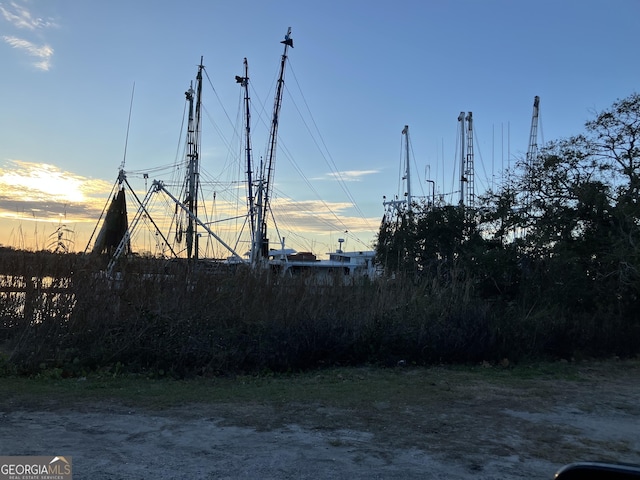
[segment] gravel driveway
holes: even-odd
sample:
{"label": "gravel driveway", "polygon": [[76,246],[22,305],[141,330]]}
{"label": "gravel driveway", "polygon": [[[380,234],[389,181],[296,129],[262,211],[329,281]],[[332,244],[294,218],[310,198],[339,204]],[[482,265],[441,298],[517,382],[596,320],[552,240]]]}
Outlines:
{"label": "gravel driveway", "polygon": [[[619,369],[614,366],[585,372],[575,380],[558,381],[536,378],[513,385],[479,380],[455,381],[442,374],[435,377],[422,401],[403,401],[402,391],[387,400],[365,400],[357,407],[341,408],[323,402],[283,403],[242,401],[237,403],[195,403],[159,409],[132,407],[112,400],[69,405],[53,401],[45,406],[29,407],[4,401],[0,408],[0,455],[59,455],[72,456],[74,479],[432,479],[551,479],[560,466],[576,461],[603,460],[640,463],[640,367]],[[415,369],[402,374],[408,377],[426,375],[425,370]]]}

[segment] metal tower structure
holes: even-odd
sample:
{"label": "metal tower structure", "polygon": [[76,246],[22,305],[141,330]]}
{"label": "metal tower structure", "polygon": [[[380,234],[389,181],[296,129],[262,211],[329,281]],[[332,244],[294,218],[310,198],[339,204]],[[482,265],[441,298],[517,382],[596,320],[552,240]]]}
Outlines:
{"label": "metal tower structure", "polygon": [[[538,129],[539,113],[540,97],[535,95],[534,99],[528,149],[526,156],[526,168],[530,175],[532,171],[538,156],[538,146],[537,141],[538,135],[537,133]],[[532,192],[530,187],[528,187],[525,192],[524,207],[525,212],[530,213]]]}
{"label": "metal tower structure", "polygon": [[473,127],[472,112],[468,112],[466,117],[467,127],[467,141],[466,164],[464,174],[466,181],[466,206],[472,208],[475,206],[475,197],[474,178],[475,172],[474,163],[473,140]]}
{"label": "metal tower structure", "polygon": [[460,137],[460,194],[459,205],[464,206],[473,207],[475,203],[474,174],[473,131],[473,127],[472,112],[460,112],[458,117]]}
{"label": "metal tower structure", "polygon": [[539,116],[539,111],[540,97],[535,95],[534,100],[532,118],[530,132],[529,142],[527,154],[526,158],[528,167],[531,167],[537,158],[538,150],[537,140],[538,134],[537,135]]}

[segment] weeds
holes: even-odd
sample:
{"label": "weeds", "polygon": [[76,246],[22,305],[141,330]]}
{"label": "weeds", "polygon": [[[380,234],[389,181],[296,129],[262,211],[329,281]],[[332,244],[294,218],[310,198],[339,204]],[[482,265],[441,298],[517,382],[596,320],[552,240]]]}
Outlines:
{"label": "weeds", "polygon": [[194,270],[178,262],[141,259],[124,264],[117,281],[100,275],[101,259],[81,255],[14,252],[2,252],[0,331],[0,375],[19,374],[36,375],[48,370],[59,377],[82,376],[91,371],[103,371],[115,376],[133,372],[162,377],[211,376],[268,371],[279,372],[306,370],[325,366],[375,364],[388,366],[491,361],[553,357],[569,358],[577,353],[611,356],[621,348],[631,355],[639,343],[640,333],[608,318],[560,315],[553,305],[533,308],[508,302],[490,302],[475,293],[472,279],[456,282],[385,279],[352,285],[320,286],[303,278],[282,278],[241,269],[230,270],[216,267]]}

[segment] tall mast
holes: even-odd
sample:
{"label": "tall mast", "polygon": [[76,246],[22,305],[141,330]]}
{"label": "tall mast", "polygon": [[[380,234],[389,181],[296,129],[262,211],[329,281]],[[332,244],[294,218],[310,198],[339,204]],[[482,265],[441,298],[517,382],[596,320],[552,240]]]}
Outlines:
{"label": "tall mast", "polygon": [[474,172],[473,132],[473,127],[472,112],[468,112],[466,117],[467,127],[467,142],[466,165],[465,173],[466,187],[466,205],[472,209],[475,205]]}
{"label": "tall mast", "polygon": [[[529,143],[526,158],[526,163],[525,167],[527,171],[526,178],[531,179],[535,163],[538,155],[537,134],[539,115],[539,109],[540,97],[535,95],[534,99],[533,108],[530,131]],[[526,216],[530,216],[532,214],[531,210],[532,198],[533,194],[531,184],[529,179],[529,184],[525,187],[523,205],[522,206]]]}
{"label": "tall mast", "polygon": [[526,160],[529,167],[532,167],[538,152],[537,139],[537,134],[539,114],[539,107],[540,97],[535,95],[534,100],[532,118],[530,132],[530,137]]}
{"label": "tall mast", "polygon": [[385,200],[383,202],[383,206],[387,207],[387,211],[391,211],[394,207],[398,213],[402,212],[403,206],[405,207],[404,211],[411,212],[412,210],[411,179],[410,172],[409,134],[409,126],[405,125],[401,133],[404,137],[405,163],[405,173],[402,178],[406,187],[404,197],[399,199],[396,194],[395,199],[389,201]]}
{"label": "tall mast", "polygon": [[269,203],[273,186],[273,179],[275,166],[279,116],[282,99],[284,83],[284,76],[288,50],[289,47],[293,47],[293,41],[291,37],[291,28],[289,27],[284,40],[279,43],[284,44],[284,51],[281,58],[280,70],[276,90],[271,128],[270,132],[268,157],[265,166],[266,172],[262,171],[262,184],[259,188],[262,198],[260,199],[261,217],[260,232],[257,243],[257,250],[265,258],[268,254],[267,221],[267,216],[269,208]]}
{"label": "tall mast", "polygon": [[[533,99],[533,112],[531,116],[531,129],[529,133],[529,147],[527,150],[527,169],[530,171],[526,178],[530,178],[531,173],[533,172],[533,168],[538,157],[538,120],[540,109],[540,97],[536,95]],[[531,197],[532,195],[531,186],[528,186],[525,196],[525,203],[524,208],[528,215],[531,205]]]}
{"label": "tall mast", "polygon": [[[199,163],[201,120],[202,73],[203,67],[201,56],[201,60],[196,78],[196,88],[195,93],[192,85],[185,94],[189,104],[189,114],[187,140],[187,175],[185,191],[186,196],[185,203],[190,213],[186,233],[187,258],[197,260],[198,256],[198,245],[197,222],[193,219],[198,217],[198,203]],[[194,93],[195,95],[195,115],[194,112]]]}
{"label": "tall mast", "polygon": [[410,213],[412,210],[411,180],[410,173],[410,166],[409,143],[409,126],[405,125],[404,130],[403,128],[402,133],[405,137],[405,151],[406,155],[405,160],[405,171],[406,189],[406,193],[407,211]]}
{"label": "tall mast", "polygon": [[253,188],[253,178],[252,151],[250,130],[251,126],[250,107],[249,87],[248,64],[246,56],[244,59],[244,77],[236,76],[236,82],[240,84],[244,91],[245,119],[245,146],[247,181],[247,195],[249,210],[250,227],[251,235],[252,255],[255,242],[255,228],[256,224],[255,217],[255,200]]}
{"label": "tall mast", "polygon": [[464,204],[465,194],[465,181],[466,183],[465,175],[465,158],[466,154],[465,147],[465,112],[460,112],[458,118],[460,133],[461,150],[460,169],[460,197],[459,204],[462,205]]}

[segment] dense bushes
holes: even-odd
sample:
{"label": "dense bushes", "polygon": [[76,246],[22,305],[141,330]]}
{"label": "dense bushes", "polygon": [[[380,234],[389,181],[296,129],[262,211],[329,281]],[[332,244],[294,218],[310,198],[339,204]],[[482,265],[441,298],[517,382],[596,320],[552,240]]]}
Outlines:
{"label": "dense bushes", "polygon": [[[546,357],[567,358],[577,354],[588,355],[633,354],[640,339],[640,329],[627,323],[612,325],[609,318],[566,310],[561,316],[548,305],[526,311],[516,301],[500,302],[479,296],[473,279],[452,268],[446,272],[441,271],[429,281],[399,276],[350,286],[318,286],[303,278],[281,278],[245,270],[223,270],[189,271],[182,265],[157,261],[131,262],[117,280],[106,279],[87,258],[62,255],[48,258],[48,285],[64,284],[63,278],[71,278],[71,284],[48,294],[46,288],[28,294],[29,308],[2,311],[2,350],[14,371],[32,375],[44,369],[55,369],[63,375],[81,375],[94,370],[147,372],[154,375],[215,375],[241,372],[294,371],[330,365],[378,364],[383,365],[497,361],[505,357],[514,360]],[[23,253],[24,264],[12,276],[23,275],[42,263],[42,254]],[[28,319],[24,317],[25,310],[33,313]]]}

